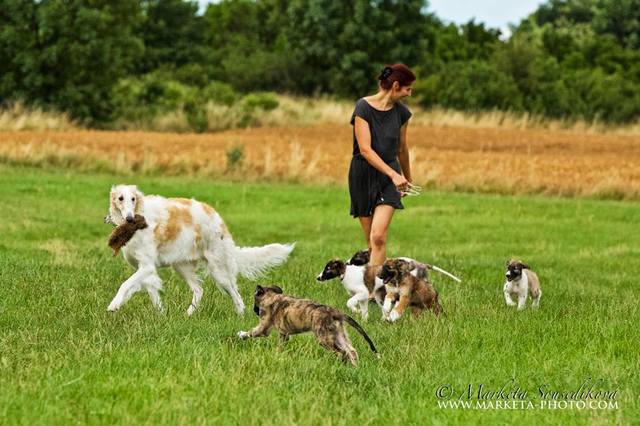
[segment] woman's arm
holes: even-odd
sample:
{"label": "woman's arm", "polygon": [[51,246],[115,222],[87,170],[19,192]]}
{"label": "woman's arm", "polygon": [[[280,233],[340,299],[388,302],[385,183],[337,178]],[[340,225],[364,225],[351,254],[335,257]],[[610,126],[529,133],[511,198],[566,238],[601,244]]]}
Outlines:
{"label": "woman's arm", "polygon": [[385,163],[371,147],[371,136],[368,123],[360,117],[356,115],[354,125],[356,138],[358,145],[361,154],[369,164],[392,179],[393,182],[396,187],[401,190],[405,189],[408,182],[406,178],[398,173]]}
{"label": "woman's arm", "polygon": [[412,182],[409,151],[407,141],[407,132],[408,122],[401,127],[400,136],[400,141],[398,151],[398,159],[400,163],[401,169],[404,176],[408,182]]}

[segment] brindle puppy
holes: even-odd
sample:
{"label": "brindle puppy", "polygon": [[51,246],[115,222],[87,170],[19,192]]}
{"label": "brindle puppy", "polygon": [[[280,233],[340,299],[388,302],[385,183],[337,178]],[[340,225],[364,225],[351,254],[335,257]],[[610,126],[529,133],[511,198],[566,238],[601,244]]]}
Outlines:
{"label": "brindle puppy", "polygon": [[[393,322],[399,318],[407,307],[411,307],[414,314],[419,314],[425,309],[431,309],[437,317],[441,314],[442,308],[438,300],[438,294],[434,287],[428,282],[410,274],[412,267],[410,263],[402,259],[388,259],[383,265],[378,275],[384,282],[387,290],[387,294],[383,309],[387,312],[391,311],[389,314],[389,320]],[[390,310],[395,299],[396,295],[399,295],[399,301],[395,305],[394,309]]]}
{"label": "brindle puppy", "polygon": [[125,246],[127,242],[131,239],[137,230],[143,229],[149,227],[143,215],[136,214],[132,222],[125,222],[114,229],[109,237],[108,244],[114,251],[114,256],[118,255],[121,248]]}
{"label": "brindle puppy", "polygon": [[355,328],[365,339],[373,352],[377,354],[377,350],[368,335],[355,320],[335,308],[320,304],[310,300],[300,299],[283,295],[281,287],[263,287],[258,284],[254,296],[254,311],[260,318],[260,323],[249,332],[241,331],[237,334],[242,340],[251,337],[267,337],[273,327],[278,331],[282,342],[287,342],[290,335],[309,331],[313,332],[320,345],[337,353],[345,362],[350,361],[353,365],[357,365],[358,355],[347,334],[343,323],[346,322]]}

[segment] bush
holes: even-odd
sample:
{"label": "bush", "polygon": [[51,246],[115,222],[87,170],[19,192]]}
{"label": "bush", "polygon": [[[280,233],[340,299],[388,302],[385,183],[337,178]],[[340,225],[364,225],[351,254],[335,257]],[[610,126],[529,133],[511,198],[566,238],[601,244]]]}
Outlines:
{"label": "bush", "polygon": [[130,78],[120,80],[116,85],[112,93],[112,98],[115,105],[115,116],[130,119],[144,119],[181,108],[188,102],[197,102],[197,89],[172,80],[165,80],[156,74],[148,74],[138,79]]}
{"label": "bush", "polygon": [[194,101],[190,101],[185,104],[184,108],[186,115],[187,121],[192,130],[198,133],[205,132],[209,126],[207,112],[203,105]]}
{"label": "bush", "polygon": [[245,96],[242,100],[242,106],[243,110],[247,113],[253,113],[257,109],[261,109],[265,111],[269,111],[273,110],[279,106],[279,102],[276,96],[271,93],[261,92],[259,93],[251,93]]}
{"label": "bush", "polygon": [[227,167],[227,171],[231,172],[242,167],[244,150],[244,145],[240,145],[235,147],[231,148],[226,151]]}
{"label": "bush", "polygon": [[453,63],[444,71],[437,75],[437,80],[433,75],[424,81],[424,88],[432,92],[422,97],[422,103],[425,107],[429,107],[436,103],[445,107],[466,110],[476,111],[493,109],[512,110],[522,110],[522,100],[517,86],[512,78],[499,70],[492,64],[482,61],[475,61]]}
{"label": "bush", "polygon": [[201,94],[203,98],[207,101],[213,102],[215,104],[230,106],[234,104],[238,100],[238,95],[230,85],[216,81],[212,81],[206,85]]}

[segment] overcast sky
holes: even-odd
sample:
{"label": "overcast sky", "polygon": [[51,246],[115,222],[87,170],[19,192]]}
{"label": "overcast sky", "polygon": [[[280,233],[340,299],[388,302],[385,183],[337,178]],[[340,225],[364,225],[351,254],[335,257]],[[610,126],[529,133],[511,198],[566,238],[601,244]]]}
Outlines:
{"label": "overcast sky", "polygon": [[540,4],[545,3],[545,0],[429,0],[429,5],[428,10],[435,13],[439,18],[459,24],[468,22],[470,19],[475,17],[476,22],[483,22],[489,27],[501,29],[504,35],[510,34],[508,27],[509,23],[516,24],[523,18],[535,11]]}
{"label": "overcast sky", "polygon": [[[483,22],[489,27],[501,29],[504,35],[509,35],[508,24],[511,23],[516,24],[523,18],[531,13],[541,4],[546,0],[428,0],[429,5],[428,10],[435,13],[441,19],[459,24],[468,22],[472,18],[476,17],[476,22]],[[207,4],[216,0],[198,0],[203,11]]]}

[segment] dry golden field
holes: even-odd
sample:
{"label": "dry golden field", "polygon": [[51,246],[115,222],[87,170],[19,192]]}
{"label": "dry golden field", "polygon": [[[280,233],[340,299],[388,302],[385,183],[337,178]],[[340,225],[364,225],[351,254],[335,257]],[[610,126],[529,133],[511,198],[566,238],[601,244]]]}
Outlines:
{"label": "dry golden field", "polygon": [[[323,124],[235,130],[203,135],[190,134],[78,130],[62,131],[0,131],[0,162],[71,167],[88,171],[130,172],[225,176],[235,179],[266,179],[345,184],[352,144],[351,126],[345,124]],[[625,199],[640,199],[640,135],[535,129],[469,128],[436,126],[417,122],[410,126],[409,131],[414,182],[428,187],[453,190],[511,193],[539,193]],[[229,171],[227,152],[242,146],[242,162]]]}

